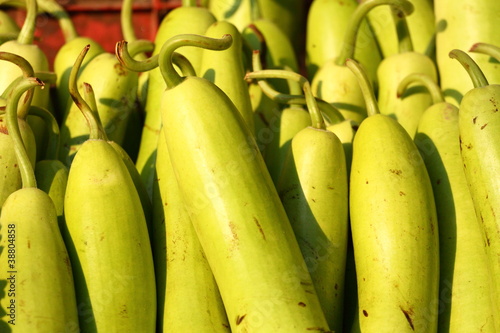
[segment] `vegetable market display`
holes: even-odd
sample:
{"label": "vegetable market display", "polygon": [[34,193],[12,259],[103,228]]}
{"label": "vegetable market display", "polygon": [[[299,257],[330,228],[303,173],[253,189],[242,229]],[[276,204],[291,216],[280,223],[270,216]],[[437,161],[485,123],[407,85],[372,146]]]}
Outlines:
{"label": "vegetable market display", "polygon": [[[185,1],[164,15],[153,40],[137,39],[132,24],[133,0],[122,0],[120,25],[123,35],[111,53],[90,36],[80,36],[65,7],[54,0],[0,0],[0,332],[275,332],[500,332],[500,26],[500,2],[495,0],[458,1],[440,0],[228,0]],[[43,13],[58,21],[64,42],[52,64],[35,41],[36,18]],[[24,23],[19,27],[4,8],[26,11]]]}

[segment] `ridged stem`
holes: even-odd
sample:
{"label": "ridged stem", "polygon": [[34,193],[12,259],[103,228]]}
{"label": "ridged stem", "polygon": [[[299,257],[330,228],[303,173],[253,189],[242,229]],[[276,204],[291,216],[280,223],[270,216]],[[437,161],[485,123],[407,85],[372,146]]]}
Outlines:
{"label": "ridged stem", "polygon": [[476,43],[470,48],[469,52],[480,53],[487,55],[491,57],[500,62],[500,46],[495,45],[488,43]]}
{"label": "ridged stem", "polygon": [[347,59],[345,64],[353,73],[358,81],[361,90],[364,97],[368,116],[380,114],[380,112],[374,92],[373,88],[368,77],[366,72],[362,66],[354,59]]}
{"label": "ridged stem", "polygon": [[303,76],[297,73],[291,71],[275,69],[276,70],[271,69],[267,70],[262,70],[258,71],[250,72],[246,74],[245,79],[250,80],[257,79],[255,80],[272,79],[279,79],[292,80],[298,82],[301,86],[304,92],[304,96],[309,113],[310,113],[312,126],[319,129],[325,129],[326,127],[324,120],[317,103],[315,97],[313,96],[309,81]]}
{"label": "ridged stem", "polygon": [[78,72],[79,72],[82,63],[91,45],[86,45],[77,58],[74,65],[71,70],[69,78],[69,92],[73,100],[76,105],[81,111],[84,117],[87,122],[89,129],[89,139],[102,139],[98,124],[95,118],[92,113],[92,110],[86,102],[82,97],[78,90],[77,83]]}
{"label": "ridged stem", "polygon": [[21,135],[18,122],[17,108],[21,97],[25,92],[38,86],[44,86],[43,82],[38,79],[33,77],[23,78],[11,93],[7,101],[6,110],[6,123],[9,134],[13,142],[13,147],[15,151],[18,162],[19,170],[21,174],[22,184],[22,188],[36,187],[36,181],[34,173],[34,170],[24,144]]}
{"label": "ridged stem", "polygon": [[489,84],[484,74],[481,69],[475,61],[465,52],[459,49],[455,49],[449,52],[450,58],[458,60],[465,69],[469,75],[472,81],[475,88],[483,87]]}
{"label": "ridged stem", "polygon": [[26,0],[26,15],[25,20],[22,26],[17,39],[18,43],[23,44],[30,45],[28,44],[33,44],[34,38],[34,34],[36,27],[36,20],[38,13],[37,0]]}
{"label": "ridged stem", "polygon": [[433,104],[440,103],[444,101],[444,96],[440,87],[429,75],[420,73],[413,73],[406,76],[399,84],[397,88],[397,93],[398,97],[402,97],[409,85],[416,82],[422,85],[427,89],[430,94]]}
{"label": "ridged stem", "polygon": [[230,47],[232,43],[232,35],[227,34],[220,38],[213,38],[205,36],[193,34],[180,34],[170,38],[164,43],[160,51],[158,60],[160,71],[166,84],[168,89],[170,89],[180,84],[184,80],[175,69],[172,57],[178,47],[191,46],[212,50],[224,50]]}

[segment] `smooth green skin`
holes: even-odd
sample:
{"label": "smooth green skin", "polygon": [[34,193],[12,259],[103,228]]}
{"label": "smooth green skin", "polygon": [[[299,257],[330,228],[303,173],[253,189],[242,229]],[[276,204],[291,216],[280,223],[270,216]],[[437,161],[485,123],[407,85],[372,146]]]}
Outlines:
{"label": "smooth green skin", "polygon": [[[161,123],[161,114],[160,109],[161,101],[161,97],[166,87],[165,82],[158,68],[149,72],[147,98],[145,108],[145,117],[139,149],[136,162],[136,166],[151,198],[155,171],[156,150]],[[181,7],[171,10],[163,20],[158,28],[156,36],[154,41],[156,46],[153,52],[154,55],[159,53],[163,45],[169,38],[179,34],[185,34],[190,33],[204,35],[209,26],[215,22],[216,20],[213,14],[205,8],[195,7]],[[175,51],[187,57],[197,72],[198,74],[201,61],[202,49],[197,47],[182,47]]]}
{"label": "smooth green skin", "polygon": [[381,331],[396,332],[436,332],[438,323],[439,275],[439,257],[437,216],[431,183],[423,161],[415,144],[403,127],[390,117],[378,113],[367,118],[360,124],[353,142],[353,157],[351,169],[349,193],[351,227],[357,275],[359,308],[357,321],[360,328],[353,327],[353,332],[376,332]]}
{"label": "smooth green skin", "polygon": [[[2,205],[10,194],[22,187],[21,176],[18,166],[18,160],[14,149],[12,140],[8,133],[7,127],[6,127],[4,115],[3,114],[0,118],[0,179],[3,179],[0,183],[0,211]],[[36,160],[36,144],[35,137],[31,128],[24,120],[18,118],[19,129],[31,162],[34,167]]]}
{"label": "smooth green skin", "polygon": [[385,59],[381,62],[377,72],[379,84],[378,97],[378,104],[380,109],[380,113],[394,118],[406,129],[409,135],[413,138],[421,116],[428,107],[432,105],[432,99],[425,88],[416,84],[411,85],[400,99],[396,92],[399,84],[407,75],[414,73],[421,73],[427,75],[437,83],[437,70],[433,61],[428,57],[420,53],[414,52],[404,52],[396,54]]}
{"label": "smooth green skin", "polygon": [[342,332],[344,312],[343,311],[345,274],[348,236],[348,180],[345,157],[342,144],[339,138],[330,131],[310,127],[306,127],[294,136],[291,145],[277,188],[312,278],[316,290],[331,331]]}
{"label": "smooth green skin", "polygon": [[156,164],[159,202],[163,207],[165,223],[162,230],[156,230],[163,233],[164,247],[156,249],[163,252],[159,256],[166,261],[156,263],[157,267],[164,271],[162,275],[164,280],[156,282],[162,285],[158,297],[163,299],[165,303],[159,303],[160,309],[159,327],[164,331],[179,332],[230,332],[229,324],[219,291],[213,275],[184,204],[170,160],[163,130],[159,138]]}
{"label": "smooth green skin", "polygon": [[3,10],[0,10],[0,34],[12,34],[16,35],[20,32],[20,28],[16,22],[11,16],[9,13]]}
{"label": "smooth green skin", "polygon": [[[311,4],[308,14],[307,19],[305,54],[306,67],[308,79],[312,81],[319,70],[328,62],[335,59],[340,53],[343,46],[346,32],[350,18],[358,5],[357,0],[340,1],[342,0],[314,0]],[[356,41],[356,48],[354,52],[354,58],[364,66],[372,80],[376,80],[376,69],[382,58],[381,54],[377,49],[377,44],[373,33],[365,20],[360,27]],[[338,81],[334,76],[327,81],[331,81],[330,85],[334,86]]]}
{"label": "smooth green skin", "polygon": [[315,97],[322,99],[338,108],[346,120],[352,120],[359,123],[365,119],[367,115],[365,100],[358,82],[356,78],[350,69],[343,65],[337,65],[334,60],[329,60],[318,70],[311,83],[311,88]]}
{"label": "smooth green skin", "polygon": [[326,321],[306,267],[289,221],[257,145],[234,105],[224,93],[209,81],[196,77],[189,77],[177,86],[164,92],[163,103],[162,116],[168,150],[185,205],[218,285],[227,313],[232,332],[246,332],[250,331],[269,332],[285,331],[289,332],[304,331],[311,328],[328,331]]}
{"label": "smooth green skin", "polygon": [[212,24],[206,31],[205,36],[219,38],[226,34],[231,34],[233,42],[230,47],[225,50],[216,51],[207,49],[203,49],[202,58],[199,76],[204,78],[214,83],[225,92],[238,109],[241,115],[249,127],[251,132],[255,131],[253,112],[247,83],[244,79],[245,71],[243,60],[242,37],[235,25],[227,21],[219,21]]}
{"label": "smooth green skin", "polygon": [[68,167],[59,160],[41,160],[36,163],[35,168],[35,176],[38,188],[48,194],[55,206],[56,210],[59,227],[62,228],[64,221],[64,199],[69,171]]}
{"label": "smooth green skin", "polygon": [[134,184],[136,190],[139,196],[144,213],[150,237],[151,237],[152,209],[152,205],[151,200],[146,190],[146,188],[135,165],[133,161],[125,150],[120,145],[113,141],[107,141],[116,151],[122,159],[131,177]]}
{"label": "smooth green skin", "polygon": [[[92,59],[78,77],[77,86],[81,91],[84,82],[91,84],[95,93],[99,115],[103,126],[109,139],[119,144],[123,142],[128,120],[135,104],[138,81],[138,73],[126,70],[119,62],[113,53],[101,53]],[[61,142],[59,158],[62,162],[69,166],[82,143],[89,137],[89,127],[77,105],[73,103],[60,127],[60,138]]]}
{"label": "smooth green skin", "polygon": [[350,120],[345,120],[336,124],[332,124],[327,126],[327,130],[334,133],[338,137],[342,143],[345,156],[346,165],[347,173],[349,176],[351,167],[352,159],[352,145],[355,134],[357,129],[359,125],[358,123]]}
{"label": "smooth green skin", "polygon": [[[71,267],[67,251],[57,224],[57,215],[55,207],[49,196],[41,190],[36,188],[23,188],[11,194],[4,204],[0,217],[0,231],[2,254],[0,258],[1,275],[0,280],[4,281],[11,276],[7,271],[15,270],[15,298],[9,297],[6,289],[0,302],[2,312],[9,313],[8,307],[12,299],[15,299],[16,311],[15,325],[8,325],[9,329],[4,327],[4,323],[11,319],[8,315],[2,316],[2,325],[7,332],[38,332],[42,333],[65,332],[79,332],[78,319],[78,311]],[[8,248],[14,238],[15,242],[15,267],[10,267],[8,260]],[[15,223],[15,229],[8,226]]]}
{"label": "smooth green skin", "polygon": [[[464,95],[459,110],[459,126],[461,154],[467,181],[475,208],[477,219],[483,234],[483,243],[488,259],[493,288],[491,292],[494,309],[498,309],[500,305],[500,216],[498,210],[500,206],[500,180],[498,176],[500,172],[500,147],[499,143],[500,117],[498,111],[500,100],[500,85],[489,85],[484,87],[472,89]],[[495,329],[500,330],[500,318],[495,316]]]}
{"label": "smooth green skin", "polygon": [[86,64],[99,54],[104,53],[104,50],[101,45],[92,39],[87,37],[77,37],[67,42],[57,51],[53,65],[57,78],[55,91],[57,98],[56,102],[57,114],[60,121],[65,118],[72,104],[72,100],[69,91],[69,79],[70,73],[76,59],[82,50],[87,45],[91,45],[86,55],[81,67],[82,71],[85,68]]}
{"label": "smooth green skin", "polygon": [[264,159],[274,184],[277,184],[293,137],[303,129],[311,125],[311,117],[308,111],[303,106],[295,105],[290,105],[282,109],[280,113],[270,120],[268,128],[271,129],[272,137],[263,154]]}
{"label": "smooth green skin", "polygon": [[422,156],[430,177],[435,199],[439,229],[440,266],[439,321],[438,332],[495,332],[494,321],[494,311],[490,297],[491,291],[486,253],[484,249],[481,230],[477,222],[473,202],[466,180],[460,151],[459,132],[459,110],[453,104],[442,102],[429,107],[422,116],[414,140]]}
{"label": "smooth green skin", "polygon": [[[482,0],[471,1],[465,0],[434,0],[434,7],[436,22],[436,58],[440,79],[440,84],[447,102],[459,106],[462,98],[473,86],[469,76],[460,63],[449,58],[449,52],[454,49],[468,50],[477,42],[489,43],[495,45],[500,45],[500,35],[498,31],[498,13],[500,13],[500,1]],[[490,83],[500,84],[500,63],[491,61],[490,57],[475,53],[469,54],[486,75]]]}
{"label": "smooth green skin", "polygon": [[154,269],[151,247],[144,215],[140,200],[131,177],[121,158],[112,146],[104,140],[87,140],[78,151],[70,168],[64,204],[65,208],[66,225],[63,233],[68,249],[73,268],[81,328],[81,332],[122,332],[126,331],[143,332],[154,332],[156,321],[156,295]]}
{"label": "smooth green skin", "polygon": [[[426,54],[428,50],[434,48],[436,31],[435,22],[435,14],[432,0],[410,0],[415,9],[410,16],[409,14],[405,19],[407,23],[414,50],[416,52]],[[368,20],[375,36],[383,58],[399,53],[398,46],[398,38],[392,15],[391,9],[387,6],[379,6],[371,11],[368,15]]]}

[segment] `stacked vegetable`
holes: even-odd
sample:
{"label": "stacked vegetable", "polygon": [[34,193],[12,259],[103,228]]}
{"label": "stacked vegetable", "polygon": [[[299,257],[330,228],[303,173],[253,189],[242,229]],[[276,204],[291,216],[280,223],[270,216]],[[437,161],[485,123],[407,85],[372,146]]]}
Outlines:
{"label": "stacked vegetable", "polygon": [[[115,52],[107,52],[89,37],[79,36],[65,9],[52,0],[0,1],[27,11],[25,24],[18,28],[6,15],[0,48],[0,168],[3,177],[0,186],[0,299],[2,332],[451,332],[500,332],[500,78],[500,38],[496,16],[500,11],[499,1],[395,0],[232,1],[185,1],[164,16],[154,41],[136,39],[132,25],[132,0],[123,0],[121,22],[124,40],[117,40]],[[66,42],[51,66],[33,40],[36,18],[42,11],[58,19]]]}

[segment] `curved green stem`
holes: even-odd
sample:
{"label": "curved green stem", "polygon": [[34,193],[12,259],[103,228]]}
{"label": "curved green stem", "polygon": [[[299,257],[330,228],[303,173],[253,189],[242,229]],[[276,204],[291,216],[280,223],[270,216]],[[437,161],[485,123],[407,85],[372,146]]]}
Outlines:
{"label": "curved green stem", "polygon": [[374,92],[372,86],[365,70],[356,60],[352,59],[347,59],[345,64],[353,73],[356,77],[358,81],[361,90],[364,97],[368,116],[371,116],[376,114],[380,114],[380,112]]}
{"label": "curved green stem", "polygon": [[290,80],[298,82],[301,86],[303,90],[306,103],[308,110],[310,114],[313,127],[320,129],[325,129],[326,127],[324,120],[317,103],[315,97],[313,96],[309,81],[303,76],[297,73],[285,70],[274,69],[276,70],[262,70],[258,71],[250,72],[245,75],[245,79],[250,80],[255,79],[259,80],[266,79],[273,79],[277,78],[281,79]]}
{"label": "curved green stem", "polygon": [[94,117],[97,124],[99,128],[98,129],[100,133],[100,138],[106,141],[109,141],[108,137],[101,120],[99,115],[97,103],[94,91],[90,83],[84,82],[83,85],[83,99],[86,101],[89,108],[81,111],[84,112],[90,112],[89,117]]}
{"label": "curved green stem", "polygon": [[144,72],[149,71],[157,67],[158,67],[158,55],[155,55],[149,58],[142,60],[135,60],[131,54],[128,49],[128,42],[124,40],[117,42],[115,49],[115,53],[117,58],[122,65],[126,68],[131,71],[140,72]]}
{"label": "curved green stem", "polygon": [[344,65],[347,59],[354,57],[354,53],[358,31],[362,21],[364,20],[370,10],[381,5],[389,5],[406,15],[412,14],[414,7],[408,0],[368,0],[359,4],[352,16],[349,22],[346,32],[342,49],[341,49],[340,53],[336,59],[336,64],[340,66]]}
{"label": "curved green stem", "polygon": [[120,18],[122,33],[124,39],[130,42],[137,40],[133,23],[132,16],[133,10],[133,0],[123,0],[122,2],[120,14]]}
{"label": "curved green stem", "polygon": [[[127,41],[121,41],[116,44],[115,51],[117,58],[123,66],[129,70],[137,72],[143,72],[152,70],[159,66],[158,62],[159,56],[158,54],[144,60],[135,60],[131,54],[128,50]],[[178,52],[174,52],[172,57],[172,61],[181,71],[184,76],[196,76],[194,68],[187,58]]]}
{"label": "curved green stem", "polygon": [[450,58],[458,60],[465,69],[471,78],[472,81],[475,88],[483,87],[489,84],[484,74],[478,65],[467,53],[459,49],[455,49],[449,52]]}
{"label": "curved green stem", "polygon": [[79,35],[73,22],[67,11],[57,2],[53,0],[37,0],[40,11],[44,12],[48,14],[57,19],[60,28],[66,43],[78,37]]}
{"label": "curved green stem", "polygon": [[481,53],[489,56],[495,59],[500,62],[500,47],[489,43],[476,43],[470,48],[469,52]]}
{"label": "curved green stem", "polygon": [[[304,95],[289,95],[281,93],[276,90],[265,80],[258,80],[259,86],[265,95],[276,102],[282,104],[286,104],[307,105],[307,103]],[[345,119],[341,112],[335,107],[331,104],[317,97],[315,97],[317,103],[324,117],[326,117],[330,124],[334,124],[339,123],[345,120]]]}
{"label": "curved green stem", "polygon": [[29,115],[33,115],[41,118],[45,123],[47,127],[48,131],[48,140],[44,160],[56,160],[58,155],[59,148],[60,142],[60,132],[58,123],[56,119],[52,113],[46,109],[41,107],[32,105],[29,109],[28,112]]}
{"label": "curved green stem", "polygon": [[27,91],[37,86],[43,86],[43,82],[35,78],[31,77],[29,78],[23,78],[11,93],[8,99],[6,109],[6,123],[9,134],[13,142],[14,149],[18,160],[18,164],[21,175],[22,183],[22,188],[36,187],[36,181],[33,168],[23,142],[19,127],[17,113],[17,106],[22,95]]}
{"label": "curved green stem", "polygon": [[36,20],[38,13],[38,9],[36,0],[26,0],[26,15],[25,20],[22,26],[17,39],[18,43],[23,44],[33,44],[34,38],[34,34],[36,27]]}
{"label": "curved green stem", "polygon": [[55,72],[45,71],[37,71],[36,73],[35,71],[35,76],[41,80],[46,84],[48,85],[53,84],[55,84],[57,79],[57,75]]}
{"label": "curved green stem", "polygon": [[395,23],[397,35],[398,43],[399,53],[411,52],[414,50],[408,25],[407,21],[405,17],[405,13],[398,8],[393,6],[391,8],[392,15]]}
{"label": "curved green stem", "polygon": [[184,80],[176,71],[173,64],[172,57],[176,49],[183,46],[192,46],[212,50],[224,50],[230,47],[232,43],[232,35],[227,34],[220,38],[213,38],[205,36],[193,34],[179,34],[179,35],[172,37],[165,42],[160,51],[158,59],[160,71],[166,83],[168,90],[180,84]]}
{"label": "curved green stem", "polygon": [[[23,78],[34,77],[34,72],[33,68],[29,62],[25,58],[13,53],[7,52],[0,52],[0,60],[8,61],[16,65],[21,69]],[[25,119],[28,108],[30,106],[34,93],[34,89],[32,89],[27,91],[22,104],[17,111],[18,115],[21,119]],[[9,92],[15,88],[21,78],[17,79],[19,80],[14,80],[7,88],[3,95],[7,98]]]}
{"label": "curved green stem", "polygon": [[410,84],[417,82],[423,85],[427,89],[431,96],[433,104],[444,102],[444,96],[440,87],[429,75],[420,73],[413,73],[406,76],[399,84],[397,88],[397,94],[399,98],[403,98],[402,97]]}
{"label": "curved green stem", "polygon": [[91,45],[86,45],[77,58],[74,65],[71,70],[69,78],[69,92],[74,102],[77,106],[82,112],[86,120],[89,127],[89,139],[102,139],[100,135],[99,126],[95,118],[92,114],[92,111],[88,105],[79,93],[77,85],[77,81],[78,73],[81,67],[81,65]]}
{"label": "curved green stem", "polygon": [[[129,54],[131,57],[135,57],[146,52],[151,52],[153,51],[155,46],[154,42],[148,40],[142,39],[138,39],[128,43],[128,50]],[[143,58],[142,56],[142,60],[146,59],[145,54]]]}

